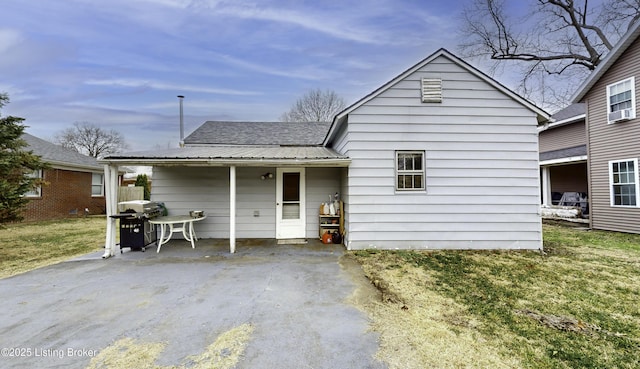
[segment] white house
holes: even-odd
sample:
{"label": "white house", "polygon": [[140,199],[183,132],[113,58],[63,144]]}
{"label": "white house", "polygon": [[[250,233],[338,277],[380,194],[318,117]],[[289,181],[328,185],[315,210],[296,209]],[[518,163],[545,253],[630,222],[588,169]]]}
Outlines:
{"label": "white house", "polygon": [[[164,202],[171,213],[184,215],[190,210],[204,210],[209,217],[195,226],[199,238],[228,238],[233,253],[236,238],[317,238],[319,225],[318,208],[338,191],[344,203],[344,244],[349,249],[378,248],[397,249],[542,249],[537,124],[550,118],[547,113],[444,49],[440,49],[338,114],[331,123],[231,122],[206,122],[185,139],[185,148],[111,155],[104,159],[106,178],[111,179],[108,194],[116,190],[114,174],[119,165],[150,165],[154,167],[154,185],[152,200]],[[108,220],[106,257],[115,251],[115,220]],[[111,195],[109,209],[115,210],[115,199]]]}

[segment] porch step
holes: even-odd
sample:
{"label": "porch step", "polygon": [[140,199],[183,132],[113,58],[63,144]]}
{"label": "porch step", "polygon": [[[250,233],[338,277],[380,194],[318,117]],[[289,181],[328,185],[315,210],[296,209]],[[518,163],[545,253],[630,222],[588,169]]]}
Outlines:
{"label": "porch step", "polygon": [[277,240],[277,244],[281,245],[286,244],[306,244],[308,240],[300,238],[295,238],[297,239],[279,239]]}

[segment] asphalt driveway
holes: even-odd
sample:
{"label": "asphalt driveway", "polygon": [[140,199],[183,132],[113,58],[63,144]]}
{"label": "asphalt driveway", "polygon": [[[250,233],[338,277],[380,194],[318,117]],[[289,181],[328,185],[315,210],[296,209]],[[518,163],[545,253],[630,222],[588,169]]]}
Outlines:
{"label": "asphalt driveway", "polygon": [[158,255],[153,249],[146,252],[128,252],[104,261],[96,254],[0,280],[0,349],[0,368],[86,368],[91,359],[118,340],[130,338],[142,344],[165,343],[165,347],[154,362],[156,366],[189,366],[188,357],[199,354],[222,333],[244,324],[251,324],[253,330],[237,368],[384,368],[374,357],[378,346],[376,334],[368,331],[367,317],[346,301],[356,288],[352,267],[341,265],[342,247],[330,245],[282,245],[239,242],[236,254],[230,254],[223,242],[201,240],[194,251],[182,241],[167,244]]}

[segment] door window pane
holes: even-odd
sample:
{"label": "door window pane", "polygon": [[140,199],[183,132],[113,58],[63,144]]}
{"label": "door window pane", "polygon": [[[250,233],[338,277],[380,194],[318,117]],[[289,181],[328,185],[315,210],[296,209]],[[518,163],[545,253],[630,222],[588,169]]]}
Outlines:
{"label": "door window pane", "polygon": [[283,201],[300,201],[300,173],[283,173]]}

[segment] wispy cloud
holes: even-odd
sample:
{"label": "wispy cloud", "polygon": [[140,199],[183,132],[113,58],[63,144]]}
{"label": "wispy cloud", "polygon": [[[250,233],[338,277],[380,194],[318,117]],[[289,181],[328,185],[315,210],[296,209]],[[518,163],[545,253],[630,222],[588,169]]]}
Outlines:
{"label": "wispy cloud", "polygon": [[13,46],[17,45],[23,38],[22,34],[18,30],[5,28],[0,28],[0,54],[4,54]]}
{"label": "wispy cloud", "polygon": [[320,69],[314,66],[312,62],[302,67],[293,67],[289,66],[281,68],[277,67],[269,66],[263,63],[256,63],[228,55],[217,55],[218,62],[219,61],[235,67],[271,75],[292,78],[308,80],[320,80],[328,78],[332,73],[332,72]]}
{"label": "wispy cloud", "polygon": [[202,1],[199,6],[210,9],[217,15],[230,16],[245,19],[269,21],[274,22],[294,25],[342,40],[346,40],[369,44],[382,44],[387,42],[381,33],[373,28],[363,25],[358,25],[353,17],[347,19],[334,13],[325,14],[317,9],[305,9],[295,10],[278,7],[266,7],[260,6],[256,3],[243,3],[236,1],[223,2],[217,1]]}
{"label": "wispy cloud", "polygon": [[183,91],[207,93],[225,95],[235,95],[239,96],[248,95],[259,95],[262,93],[254,91],[217,88],[204,87],[191,85],[184,85],[167,83],[149,80],[135,79],[104,79],[100,80],[92,79],[84,82],[88,85],[118,87],[141,88],[147,88],[160,90]]}

